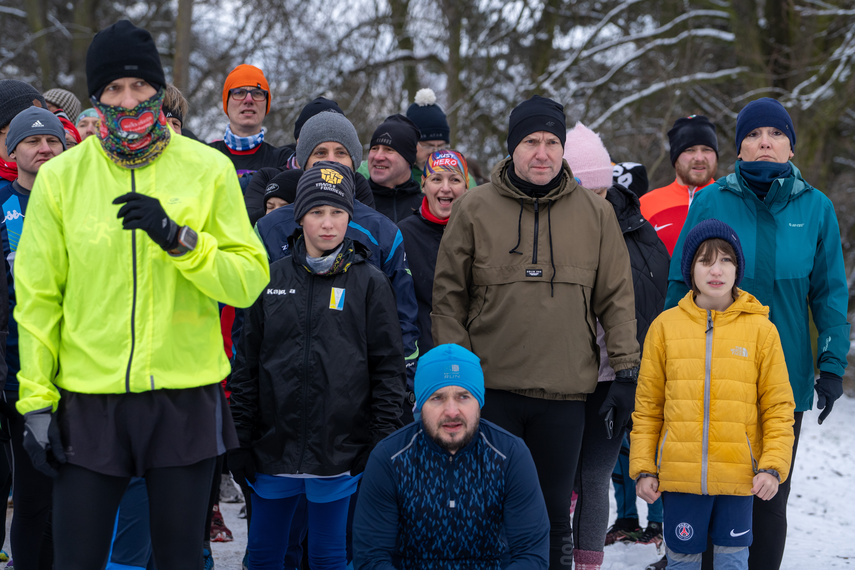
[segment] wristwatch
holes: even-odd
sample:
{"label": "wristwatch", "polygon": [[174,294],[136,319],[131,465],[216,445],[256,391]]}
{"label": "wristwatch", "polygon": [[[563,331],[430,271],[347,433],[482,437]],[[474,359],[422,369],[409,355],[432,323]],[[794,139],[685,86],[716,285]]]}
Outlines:
{"label": "wristwatch", "polygon": [[178,243],[176,247],[168,251],[169,254],[173,256],[180,256],[195,249],[198,237],[196,232],[186,225],[181,227],[178,233]]}

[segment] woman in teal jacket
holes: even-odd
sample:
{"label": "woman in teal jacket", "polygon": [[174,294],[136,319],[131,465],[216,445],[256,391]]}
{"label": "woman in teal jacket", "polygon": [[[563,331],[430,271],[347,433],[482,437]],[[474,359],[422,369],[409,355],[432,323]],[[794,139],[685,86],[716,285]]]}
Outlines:
{"label": "woman in teal jacket", "polygon": [[[824,410],[819,416],[820,425],[830,413],[834,401],[842,395],[842,376],[846,367],[850,327],[847,321],[848,291],[837,218],[830,198],[806,182],[790,159],[794,156],[796,136],[790,115],[776,99],[762,98],[747,104],[737,116],[736,134],[737,160],[734,173],[720,179],[697,195],[691,206],[672,258],[666,308],[674,307],[687,290],[683,282],[680,265],[683,243],[688,232],[703,219],[717,218],[730,225],[741,238],[746,264],[742,287],[771,309],[770,318],[779,330],[796,405],[793,457],[794,464],[803,412],[812,408],[814,387],[817,393],[817,407]],[[781,563],[786,537],[786,507],[790,483],[789,478],[772,501],[754,501],[754,538],[749,561],[749,568],[777,569]],[[811,348],[809,313],[813,317],[818,333],[816,367],[821,371],[816,382]]]}

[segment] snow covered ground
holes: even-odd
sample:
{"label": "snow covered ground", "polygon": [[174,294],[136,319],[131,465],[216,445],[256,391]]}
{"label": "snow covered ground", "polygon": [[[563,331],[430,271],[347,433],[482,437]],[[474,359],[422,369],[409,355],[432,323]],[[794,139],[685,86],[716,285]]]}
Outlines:
{"label": "snow covered ground", "polygon": [[[833,412],[822,426],[817,425],[815,412],[805,413],[789,505],[789,534],[782,568],[786,570],[821,569],[855,569],[855,447],[852,427],[855,422],[855,399],[844,396],[835,405]],[[229,543],[216,543],[212,545],[217,570],[240,570],[246,539],[246,523],[237,517],[241,504],[223,504],[221,506],[227,526],[234,532],[235,540]],[[603,570],[639,570],[659,558],[653,545],[634,545],[616,544],[606,548]],[[639,499],[639,513],[642,517],[647,513],[644,505]],[[612,499],[611,507],[613,520],[616,505]],[[12,515],[10,509],[7,513],[7,528]],[[4,548],[8,551],[8,534]]]}

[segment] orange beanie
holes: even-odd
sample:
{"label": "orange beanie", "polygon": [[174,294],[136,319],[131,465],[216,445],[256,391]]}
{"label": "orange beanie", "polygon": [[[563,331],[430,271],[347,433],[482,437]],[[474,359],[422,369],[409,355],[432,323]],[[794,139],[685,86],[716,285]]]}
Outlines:
{"label": "orange beanie", "polygon": [[267,81],[261,69],[252,65],[246,64],[241,64],[230,72],[225,81],[222,94],[224,112],[228,115],[227,105],[229,96],[229,90],[233,88],[247,86],[254,86],[263,89],[268,92],[266,113],[269,113],[272,95]]}

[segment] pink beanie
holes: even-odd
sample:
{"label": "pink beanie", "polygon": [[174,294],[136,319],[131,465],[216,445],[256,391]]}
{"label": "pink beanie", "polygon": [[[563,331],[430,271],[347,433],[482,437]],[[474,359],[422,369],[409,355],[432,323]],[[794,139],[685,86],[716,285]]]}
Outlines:
{"label": "pink beanie", "polygon": [[577,122],[573,129],[567,131],[566,141],[564,151],[564,156],[570,167],[574,176],[578,178],[583,186],[590,189],[608,188],[612,186],[612,177],[613,167],[610,157],[599,136],[581,123]]}

